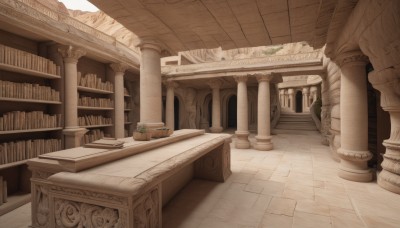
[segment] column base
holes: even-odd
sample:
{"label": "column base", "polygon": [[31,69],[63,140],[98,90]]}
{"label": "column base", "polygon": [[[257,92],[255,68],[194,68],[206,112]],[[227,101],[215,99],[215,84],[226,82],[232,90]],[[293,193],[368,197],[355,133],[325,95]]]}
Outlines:
{"label": "column base", "polygon": [[256,138],[256,144],[255,142],[254,147],[256,150],[267,151],[272,150],[273,148],[273,143],[271,141],[272,137],[270,136],[258,136],[258,135],[254,138]]}
{"label": "column base", "polygon": [[64,137],[65,141],[65,148],[67,149],[81,146],[82,142],[83,135],[87,133],[89,131],[85,128],[81,128],[75,127],[77,128],[67,128],[63,130]]}
{"label": "column base", "polygon": [[380,174],[378,175],[378,179],[377,181],[379,186],[391,192],[398,194],[400,194],[400,176],[392,173],[385,170],[382,170]]}
{"label": "column base", "polygon": [[337,152],[340,158],[340,166],[338,174],[341,178],[352,181],[359,182],[369,182],[373,180],[374,176],[371,170],[367,165],[367,161],[371,159],[372,155],[369,151],[357,151],[340,148]]}
{"label": "column base", "polygon": [[249,149],[250,147],[250,143],[248,138],[249,134],[249,132],[247,131],[235,131],[235,134],[237,138],[235,145],[236,148],[239,149]]}
{"label": "column base", "polygon": [[220,133],[224,130],[223,129],[222,127],[212,127],[210,128],[209,128],[211,133]]}
{"label": "column base", "polygon": [[143,126],[147,129],[152,130],[158,128],[164,127],[164,123],[162,122],[148,123],[150,122],[139,122],[137,123],[138,127],[139,125]]}

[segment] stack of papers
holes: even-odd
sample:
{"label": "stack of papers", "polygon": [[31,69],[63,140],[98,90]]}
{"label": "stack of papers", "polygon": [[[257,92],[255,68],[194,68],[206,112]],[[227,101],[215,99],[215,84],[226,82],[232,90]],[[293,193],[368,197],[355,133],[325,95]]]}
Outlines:
{"label": "stack of papers", "polygon": [[97,140],[90,143],[84,145],[84,147],[97,148],[111,149],[122,148],[124,143],[123,141],[119,141],[115,139],[110,139],[102,138],[104,139]]}

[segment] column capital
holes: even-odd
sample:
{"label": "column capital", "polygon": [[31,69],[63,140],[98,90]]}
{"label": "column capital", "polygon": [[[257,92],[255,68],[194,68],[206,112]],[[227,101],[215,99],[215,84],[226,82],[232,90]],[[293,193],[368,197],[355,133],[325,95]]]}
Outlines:
{"label": "column capital", "polygon": [[293,88],[289,88],[288,91],[289,96],[290,95],[294,93],[294,89]]}
{"label": "column capital", "polygon": [[211,87],[209,88],[215,89],[219,89],[222,85],[222,81],[219,79],[214,79],[207,82],[207,84]]}
{"label": "column capital", "polygon": [[374,71],[369,74],[368,79],[374,88],[381,92],[381,104],[382,108],[386,111],[400,111],[400,69],[397,70],[392,68],[388,68],[379,72]]}
{"label": "column capital", "polygon": [[246,83],[248,79],[248,76],[246,75],[241,75],[239,76],[234,76],[234,80],[238,83],[242,82]]}
{"label": "column capital", "polygon": [[179,84],[179,83],[173,80],[169,79],[165,80],[164,79],[163,84],[168,88],[174,88],[172,89],[178,88]]}
{"label": "column capital", "polygon": [[86,55],[86,50],[85,50],[81,48],[69,45],[62,45],[58,47],[58,51],[64,59],[65,62],[77,62],[79,58],[80,58],[85,55]]}
{"label": "column capital", "polygon": [[309,87],[304,87],[302,90],[302,91],[304,94],[308,94],[310,89]]}
{"label": "column capital", "polygon": [[127,64],[121,63],[114,63],[110,64],[111,69],[116,73],[125,73],[126,70],[130,68],[129,67]]}
{"label": "column capital", "polygon": [[363,54],[360,50],[355,50],[357,51],[351,51],[340,54],[336,59],[339,66],[342,67],[345,65],[351,64],[352,65],[366,65],[369,61],[368,57]]}
{"label": "column capital", "polygon": [[163,51],[162,44],[155,39],[147,38],[144,39],[141,39],[141,40],[139,44],[140,45],[136,45],[141,49],[139,50],[147,49],[151,49],[155,50],[160,53],[161,53],[162,49]]}

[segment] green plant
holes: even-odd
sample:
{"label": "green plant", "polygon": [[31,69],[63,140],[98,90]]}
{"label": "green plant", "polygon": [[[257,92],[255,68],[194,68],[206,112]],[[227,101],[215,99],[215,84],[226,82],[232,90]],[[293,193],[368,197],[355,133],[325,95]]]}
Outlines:
{"label": "green plant", "polygon": [[146,127],[145,126],[140,124],[141,125],[137,125],[137,127],[136,131],[142,133],[146,133],[147,131]]}

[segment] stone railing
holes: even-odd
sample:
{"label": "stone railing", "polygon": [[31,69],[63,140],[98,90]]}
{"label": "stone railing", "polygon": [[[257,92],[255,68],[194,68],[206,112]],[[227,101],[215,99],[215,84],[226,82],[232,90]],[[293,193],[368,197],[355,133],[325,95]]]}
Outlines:
{"label": "stone railing", "polygon": [[125,47],[131,51],[137,54],[137,50],[131,49],[125,45],[120,42],[118,42],[116,38],[94,28],[85,24],[63,12],[52,9],[38,1],[32,0],[4,0],[0,3],[11,7],[15,10],[21,13],[26,14],[40,21],[47,21],[51,20],[68,25],[78,30],[88,34],[109,44],[113,46],[120,47]]}
{"label": "stone railing", "polygon": [[323,54],[320,49],[312,52],[299,54],[279,55],[273,56],[243,59],[231,60],[215,62],[194,64],[187,65],[173,66],[163,66],[162,71],[164,74],[178,72],[191,72],[203,69],[216,68],[236,67],[253,65],[256,66],[260,64],[269,64],[271,63],[276,64],[284,62],[312,61],[322,61]]}

